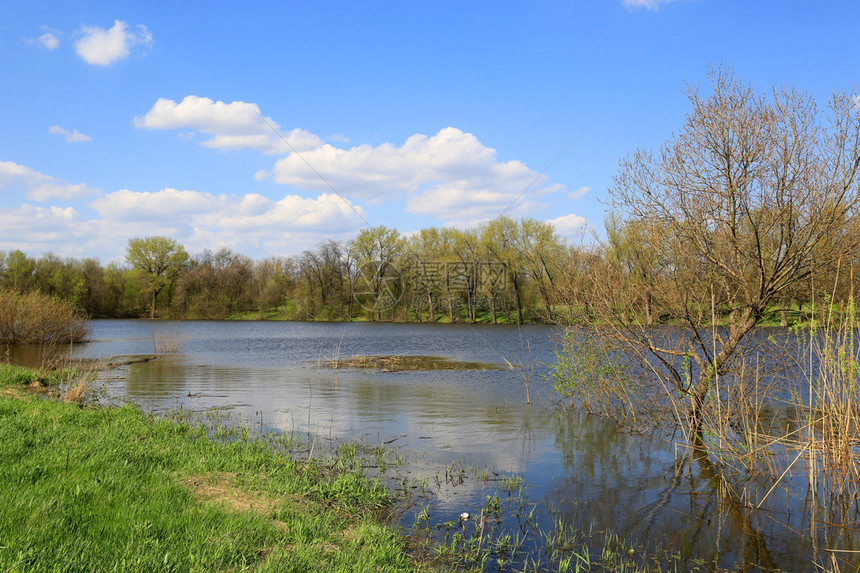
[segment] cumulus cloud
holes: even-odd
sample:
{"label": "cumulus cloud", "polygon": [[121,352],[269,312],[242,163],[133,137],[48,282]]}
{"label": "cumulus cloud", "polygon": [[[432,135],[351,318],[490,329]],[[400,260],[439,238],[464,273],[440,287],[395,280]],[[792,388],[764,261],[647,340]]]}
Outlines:
{"label": "cumulus cloud", "polygon": [[88,64],[102,66],[108,66],[117,61],[127,58],[131,53],[132,49],[138,46],[147,47],[152,45],[153,40],[151,34],[145,26],[141,25],[130,27],[125,21],[115,20],[114,25],[108,29],[101,28],[97,26],[83,26],[80,31],[82,37],[74,43],[76,53]]}
{"label": "cumulus cloud", "polygon": [[93,139],[89,136],[81,133],[76,130],[72,131],[65,129],[58,125],[49,127],[49,133],[51,134],[63,136],[67,142],[74,143],[90,141]]}
{"label": "cumulus cloud", "polygon": [[449,126],[433,136],[413,135],[401,146],[386,143],[379,146],[361,145],[345,150],[326,144],[300,155],[291,154],[277,162],[271,172],[258,173],[257,178],[271,176],[277,182],[301,188],[325,190],[329,184],[343,194],[377,203],[394,198],[405,198],[409,213],[430,215],[449,220],[456,217],[487,218],[498,215],[529,188],[532,197],[559,190],[561,186],[548,184],[546,179],[518,161],[499,162],[494,149],[486,147],[474,135]]}
{"label": "cumulus cloud", "polygon": [[[168,188],[152,192],[124,189],[97,196],[84,205],[33,205],[26,200],[65,199],[98,192],[84,185],[71,185],[61,180],[12,162],[0,162],[0,242],[1,250],[20,249],[35,256],[49,251],[62,256],[87,256],[109,261],[122,257],[129,237],[160,235],[172,237],[194,252],[209,248],[227,247],[255,257],[292,255],[313,247],[325,238],[349,240],[364,223],[368,215],[361,207],[332,194],[324,194],[311,198],[288,194],[274,200],[255,193],[243,195],[218,195],[199,191]],[[20,198],[20,207],[6,207]]]}
{"label": "cumulus cloud", "polygon": [[83,249],[93,237],[94,223],[86,220],[72,207],[63,208],[58,206],[42,207],[25,204],[17,208],[0,208],[0,243],[4,250],[20,249],[25,252],[36,255],[50,251],[63,256],[85,255],[92,256]]}
{"label": "cumulus cloud", "polygon": [[309,199],[294,195],[288,195],[276,202],[257,195],[248,195],[243,198],[236,209],[222,215],[217,225],[226,230],[241,232],[256,232],[277,233],[278,229],[289,229],[293,231],[310,231],[321,233],[343,231],[345,227],[357,229],[367,217],[364,210],[333,194],[322,194],[316,198]]}
{"label": "cumulus cloud", "polygon": [[136,192],[128,190],[121,190],[107,194],[91,202],[90,205],[106,218],[117,221],[130,222],[148,221],[191,222],[196,218],[218,208],[223,207],[226,197],[195,191],[168,188],[157,192]]}
{"label": "cumulus cloud", "polygon": [[[224,102],[189,94],[180,102],[160,97],[145,114],[131,120],[138,129],[180,130],[180,138],[191,140],[202,134],[201,144],[209,148],[224,150],[255,149],[265,153],[286,155],[269,170],[258,171],[254,176],[257,180],[272,178],[275,182],[303,189],[327,193],[333,189],[337,193],[374,204],[392,200],[403,201],[409,213],[434,216],[445,222],[456,220],[480,221],[509,211],[513,214],[527,214],[546,205],[534,200],[544,194],[564,190],[563,186],[550,184],[548,178],[540,175],[519,161],[498,161],[496,150],[482,144],[474,135],[450,126],[431,136],[416,133],[399,146],[391,143],[374,146],[365,144],[347,148],[323,142],[319,136],[301,129],[294,129],[285,135],[286,143],[274,131],[282,130],[274,119],[263,116],[257,104],[243,101]],[[342,142],[343,136],[331,136],[329,141]]]}
{"label": "cumulus cloud", "polygon": [[123,190],[107,194],[91,202],[90,206],[102,216],[103,233],[107,236],[125,237],[120,242],[141,234],[162,234],[171,236],[193,249],[229,247],[240,251],[269,254],[294,254],[300,248],[311,246],[325,236],[350,236],[360,227],[367,215],[360,207],[353,205],[334,195],[324,194],[312,199],[290,194],[276,201],[254,193],[242,196],[213,195],[202,191],[167,189],[155,192],[138,192]]}
{"label": "cumulus cloud", "polygon": [[629,9],[640,9],[657,10],[661,5],[676,1],[674,0],[622,0],[622,5]]}
{"label": "cumulus cloud", "polygon": [[132,119],[133,126],[143,129],[184,130],[179,135],[185,139],[201,133],[207,138],[199,142],[206,147],[223,150],[254,149],[273,154],[285,154],[271,169],[258,171],[254,176],[257,180],[269,179],[301,189],[326,193],[330,191],[373,204],[394,200],[402,201],[409,213],[435,217],[448,223],[455,221],[480,221],[505,213],[526,215],[547,205],[536,200],[544,194],[565,190],[519,161],[499,161],[495,150],[482,144],[476,136],[448,126],[432,136],[420,134],[412,135],[401,145],[386,143],[376,146],[366,144],[345,148],[325,143],[315,134],[296,128],[286,135],[289,146],[272,131],[281,129],[272,118],[264,117],[255,103],[236,101],[228,103],[189,94],[180,102],[160,97],[146,114]]}
{"label": "cumulus cloud", "polygon": [[28,199],[39,201],[46,201],[50,199],[56,199],[69,200],[89,196],[98,191],[83,184],[70,184],[55,177],[38,172],[28,167],[11,162],[0,161],[0,190],[5,190],[13,188],[21,188]]}
{"label": "cumulus cloud", "polygon": [[575,214],[570,214],[546,221],[553,225],[556,230],[562,237],[569,238],[579,236],[584,232],[588,230],[588,223],[586,218]]}
{"label": "cumulus cloud", "polygon": [[323,142],[319,137],[304,130],[294,129],[280,137],[275,132],[280,133],[280,127],[272,118],[263,117],[257,104],[238,101],[227,103],[189,94],[180,103],[164,98],[159,98],[150,110],[142,117],[135,117],[132,123],[138,128],[169,130],[174,129],[191,129],[211,137],[201,143],[213,149],[235,150],[249,148],[269,153],[282,154],[296,150],[300,152],[317,147]]}

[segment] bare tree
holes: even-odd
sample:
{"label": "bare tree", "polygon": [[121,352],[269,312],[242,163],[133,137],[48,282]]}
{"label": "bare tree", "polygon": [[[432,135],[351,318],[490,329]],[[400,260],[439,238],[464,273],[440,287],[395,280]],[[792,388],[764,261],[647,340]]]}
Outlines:
{"label": "bare tree", "polygon": [[[710,92],[705,98],[697,87],[687,89],[692,108],[679,133],[668,140],[657,155],[643,150],[621,161],[608,196],[622,224],[654,232],[645,273],[638,254],[633,269],[624,268],[624,258],[605,256],[603,271],[586,278],[578,275],[577,300],[587,299],[588,305],[571,303],[571,308],[592,311],[601,333],[618,343],[650,376],[658,393],[636,399],[654,405],[657,394],[664,410],[674,408],[676,420],[689,430],[688,438],[695,446],[704,447],[703,412],[714,395],[715,384],[737,366],[747,337],[768,311],[799,283],[840,265],[840,261],[856,248],[858,232],[858,168],[860,164],[860,116],[854,98],[841,92],[833,95],[826,112],[820,111],[812,97],[795,89],[775,87],[769,94],[760,94],[736,79],[730,69],[717,67],[710,70]],[[663,317],[682,329],[651,328],[651,303],[657,300]],[[648,297],[643,308],[643,291]]]}

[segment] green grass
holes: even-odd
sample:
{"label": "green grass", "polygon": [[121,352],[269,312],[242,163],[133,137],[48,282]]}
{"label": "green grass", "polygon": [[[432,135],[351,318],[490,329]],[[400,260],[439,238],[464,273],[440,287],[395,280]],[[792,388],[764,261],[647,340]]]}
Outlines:
{"label": "green grass", "polygon": [[0,364],[0,571],[352,571],[411,571],[417,567],[406,555],[400,534],[379,520],[390,500],[382,485],[345,468],[335,458],[326,462],[297,460],[284,451],[289,440],[232,438],[215,440],[205,427],[149,416],[130,406],[118,408],[83,407],[33,394],[24,385],[47,379],[43,374]]}
{"label": "green grass", "polygon": [[73,377],[75,373],[72,369],[65,368],[50,370],[36,370],[28,368],[0,363],[0,387],[35,385],[46,387],[55,384],[68,380]]}

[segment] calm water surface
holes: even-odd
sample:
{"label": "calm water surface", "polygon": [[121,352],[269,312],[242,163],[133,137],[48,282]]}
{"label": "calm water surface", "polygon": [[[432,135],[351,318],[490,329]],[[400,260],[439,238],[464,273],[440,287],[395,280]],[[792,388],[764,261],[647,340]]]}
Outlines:
{"label": "calm water surface", "polygon": [[[305,432],[336,441],[358,440],[373,446],[389,443],[407,459],[397,475],[417,482],[427,479],[431,496],[403,513],[402,524],[411,526],[416,512],[427,505],[433,523],[455,520],[462,510],[477,515],[498,482],[477,479],[479,471],[523,478],[530,503],[531,521],[546,530],[557,520],[596,532],[610,530],[635,541],[640,547],[663,547],[680,555],[683,563],[692,568],[699,556],[726,569],[811,571],[815,550],[802,515],[803,497],[795,493],[769,497],[761,510],[753,511],[725,501],[720,482],[707,465],[677,462],[675,448],[665,435],[633,436],[618,431],[613,425],[580,412],[563,411],[552,402],[551,385],[540,376],[554,360],[556,330],[550,327],[340,323],[246,322],[162,322],[115,320],[92,322],[92,342],[74,347],[73,356],[97,358],[154,353],[154,337],[171,334],[187,340],[180,354],[163,355],[150,362],[126,365],[106,383],[107,399],[129,400],[147,409],[226,410],[233,419],[284,432]],[[354,355],[431,355],[492,364],[498,368],[484,370],[415,372],[336,371],[318,367],[323,360]],[[508,369],[505,362],[520,363],[524,360],[535,367],[531,380],[531,406],[525,404],[525,390],[520,373]],[[856,549],[856,532],[838,531],[837,546]],[[528,531],[519,520],[511,518],[502,525],[515,533]],[[542,552],[540,539],[529,539],[525,545]],[[464,476],[463,480],[445,480],[446,470]],[[763,498],[770,484],[762,483],[758,499]],[[599,554],[603,544],[596,542],[591,554]]]}

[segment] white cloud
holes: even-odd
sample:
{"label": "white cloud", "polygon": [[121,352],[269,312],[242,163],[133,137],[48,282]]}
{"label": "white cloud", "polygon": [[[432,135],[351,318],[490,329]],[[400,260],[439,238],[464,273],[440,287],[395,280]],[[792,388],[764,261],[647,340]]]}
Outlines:
{"label": "white cloud", "polygon": [[314,199],[308,199],[295,195],[288,195],[276,202],[252,194],[244,197],[237,208],[223,214],[218,221],[218,226],[226,230],[249,232],[277,233],[279,229],[320,233],[343,231],[345,227],[357,229],[367,217],[364,210],[333,194],[323,194]]}
{"label": "white cloud", "polygon": [[0,208],[0,249],[7,250],[19,249],[30,254],[37,255],[50,251],[63,256],[93,256],[84,247],[93,236],[94,226],[92,222],[84,220],[74,208],[48,207],[39,207],[25,204],[18,208]]}
{"label": "white cloud", "polygon": [[587,186],[582,186],[571,192],[568,196],[571,199],[576,200],[580,199],[586,195],[591,191],[591,188]]}
{"label": "white cloud", "polygon": [[56,34],[52,31],[47,31],[41,35],[36,41],[42,48],[52,51],[58,49],[60,45],[60,42]]}
{"label": "white cloud", "polygon": [[152,35],[144,25],[130,27],[125,21],[115,20],[114,26],[109,29],[104,29],[97,26],[85,26],[81,28],[82,37],[74,43],[76,52],[87,64],[102,66],[108,66],[117,61],[127,58],[134,47],[139,46],[149,47],[152,43]]}
{"label": "white cloud", "polygon": [[275,132],[281,133],[278,124],[270,118],[264,118],[256,104],[239,101],[227,103],[189,94],[180,103],[164,98],[159,98],[150,110],[142,117],[134,117],[133,124],[136,128],[157,129],[192,129],[211,137],[201,143],[205,146],[216,149],[235,150],[249,148],[271,153],[288,153],[294,150],[303,151],[317,147],[323,142],[319,137],[304,130],[295,129],[285,134],[283,140]]}
{"label": "white cloud", "polygon": [[203,214],[223,206],[227,198],[223,195],[219,197],[201,192],[168,188],[157,192],[136,192],[128,190],[121,190],[110,193],[91,202],[90,205],[107,219],[126,222],[156,221],[177,222],[181,224],[187,224]]}
{"label": "white cloud", "polygon": [[198,191],[166,189],[155,192],[116,191],[89,203],[102,216],[101,235],[124,245],[128,238],[141,235],[161,234],[173,237],[193,250],[226,246],[238,251],[253,254],[295,254],[303,248],[311,247],[324,237],[350,237],[361,226],[366,215],[361,208],[347,203],[335,195],[325,194],[309,199],[289,194],[277,202],[254,193],[242,196],[214,195]]}
{"label": "white cloud", "polygon": [[674,0],[622,0],[622,5],[629,9],[641,9],[643,8],[651,10],[657,10],[661,5],[676,1]]}
{"label": "white cloud", "polygon": [[49,127],[49,133],[52,134],[64,136],[66,142],[76,143],[79,142],[91,141],[93,139],[89,136],[81,133],[76,130],[72,131],[65,129],[58,125]]}
{"label": "white cloud", "polygon": [[586,218],[575,214],[568,214],[545,222],[552,224],[558,233],[563,237],[568,238],[580,236],[589,229],[588,223]]}
{"label": "white cloud", "polygon": [[[326,144],[300,155],[291,154],[277,162],[271,172],[261,172],[256,175],[258,179],[270,176],[277,182],[307,189],[327,190],[329,184],[340,193],[377,203],[394,198],[405,198],[410,213],[436,216],[444,220],[466,217],[478,219],[495,217],[528,189],[525,199],[531,200],[534,196],[560,190],[561,186],[549,186],[545,178],[518,161],[498,162],[495,149],[485,147],[474,135],[449,126],[430,137],[421,134],[410,136],[401,147],[388,143],[379,146],[361,145],[345,150]],[[326,178],[323,182],[317,172]],[[523,203],[535,207],[535,203]]]}
{"label": "white cloud", "polygon": [[50,199],[56,199],[69,200],[89,196],[98,191],[88,187],[84,184],[70,184],[52,176],[43,174],[28,167],[11,162],[0,161],[0,190],[5,190],[12,187],[19,187],[23,189],[28,199],[42,201]]}
{"label": "white cloud", "polygon": [[179,134],[184,139],[192,138],[195,132],[208,137],[199,143],[207,147],[222,150],[254,149],[269,153],[287,154],[269,170],[258,171],[254,176],[256,180],[271,178],[276,182],[301,189],[329,193],[333,188],[338,194],[375,204],[401,199],[409,213],[434,216],[445,222],[460,220],[478,221],[494,217],[504,212],[525,215],[547,206],[534,200],[544,194],[565,190],[563,186],[550,184],[548,178],[537,173],[519,161],[498,161],[495,150],[484,145],[473,135],[452,127],[445,128],[432,136],[414,134],[400,146],[390,143],[374,146],[365,144],[346,149],[323,143],[317,135],[296,128],[286,135],[288,146],[271,130],[281,130],[275,120],[262,116],[257,104],[239,101],[228,103],[190,94],[180,102],[160,97],[146,114],[132,119],[134,127],[146,129],[193,129],[191,137],[186,131]]}
{"label": "white cloud", "polygon": [[35,44],[41,48],[49,51],[53,51],[59,48],[61,43],[60,40],[61,32],[48,26],[41,26],[42,33],[39,37],[25,38],[24,41],[30,44]]}

